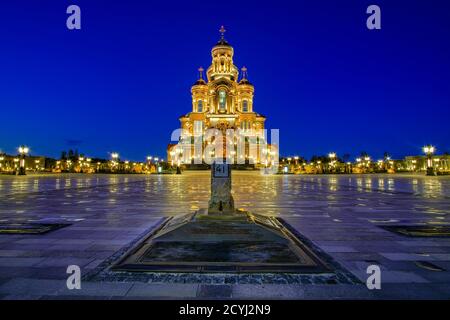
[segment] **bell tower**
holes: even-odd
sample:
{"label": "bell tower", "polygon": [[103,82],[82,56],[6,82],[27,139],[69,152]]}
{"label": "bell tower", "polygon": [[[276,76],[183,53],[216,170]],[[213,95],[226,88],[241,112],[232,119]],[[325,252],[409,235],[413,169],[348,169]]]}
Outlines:
{"label": "bell tower", "polygon": [[208,88],[207,84],[203,78],[203,73],[204,69],[200,66],[198,70],[199,74],[199,78],[191,88],[192,98],[192,112],[199,113],[205,113],[208,109]]}

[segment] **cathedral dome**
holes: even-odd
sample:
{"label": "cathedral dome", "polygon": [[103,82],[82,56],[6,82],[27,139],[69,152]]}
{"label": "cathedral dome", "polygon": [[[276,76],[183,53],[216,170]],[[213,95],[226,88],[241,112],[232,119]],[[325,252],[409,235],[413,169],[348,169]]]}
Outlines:
{"label": "cathedral dome", "polygon": [[252,83],[248,81],[249,80],[244,78],[239,81],[239,85],[252,85]]}
{"label": "cathedral dome", "polygon": [[234,51],[233,47],[225,40],[224,36],[225,30],[223,26],[220,28],[221,37],[218,43],[213,47],[211,51],[212,61],[211,65],[207,71],[207,76],[208,82],[211,81],[217,80],[221,78],[226,78],[232,81],[236,82],[238,77],[238,70],[233,63],[233,59]]}
{"label": "cathedral dome", "polygon": [[232,57],[233,55],[233,47],[225,40],[224,35],[226,31],[224,27],[223,25],[219,31],[221,33],[221,37],[220,39],[212,49],[212,55],[214,56],[218,54],[227,54]]}
{"label": "cathedral dome", "polygon": [[203,78],[203,71],[205,70],[201,67],[200,66],[198,70],[199,74],[199,77],[197,81],[193,84],[193,87],[197,87],[197,86],[201,87],[202,86],[206,86],[207,84],[206,82]]}
{"label": "cathedral dome", "polygon": [[242,74],[242,78],[239,82],[239,85],[246,85],[253,86],[251,82],[248,79],[247,69],[245,66],[241,68]]}
{"label": "cathedral dome", "polygon": [[207,85],[206,81],[202,79],[199,79],[192,85],[196,86]]}
{"label": "cathedral dome", "polygon": [[215,47],[222,46],[233,48],[232,47],[223,37],[216,43]]}

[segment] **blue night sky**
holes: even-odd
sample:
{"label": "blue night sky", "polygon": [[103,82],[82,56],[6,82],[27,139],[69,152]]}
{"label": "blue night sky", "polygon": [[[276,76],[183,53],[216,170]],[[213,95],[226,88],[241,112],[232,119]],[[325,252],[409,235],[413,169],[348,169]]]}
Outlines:
{"label": "blue night sky", "polygon": [[[198,66],[208,67],[211,61],[210,50],[219,38],[218,30],[222,24],[227,28],[226,39],[235,47],[235,65],[247,67],[250,81],[255,85],[255,111],[267,115],[266,127],[280,129],[281,154],[309,156],[335,151],[339,154],[348,153],[354,157],[364,150],[377,159],[387,150],[395,157],[419,153],[424,144],[435,144],[439,153],[450,151],[450,2],[445,0],[425,1],[243,1],[165,1],[32,0],[26,1],[3,1],[0,8],[0,150],[13,154],[19,144],[28,144],[34,154],[59,157],[61,151],[73,148],[89,156],[108,157],[108,152],[118,151],[123,159],[142,160],[148,155],[164,156],[171,132],[179,126],[178,117],[191,109],[190,87],[196,79]],[[71,4],[80,5],[82,12],[82,30],[70,32],[66,27],[66,7]],[[377,3],[382,9],[382,31],[369,31],[366,27],[366,7]]]}

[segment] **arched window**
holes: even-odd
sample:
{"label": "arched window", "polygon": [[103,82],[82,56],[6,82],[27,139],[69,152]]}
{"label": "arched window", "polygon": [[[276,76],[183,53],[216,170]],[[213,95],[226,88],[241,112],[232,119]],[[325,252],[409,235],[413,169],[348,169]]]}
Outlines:
{"label": "arched window", "polygon": [[243,103],[242,111],[244,112],[248,112],[248,101],[246,100],[244,100]]}
{"label": "arched window", "polygon": [[220,91],[219,92],[219,110],[221,111],[225,111],[226,107],[226,92],[222,90]]}
{"label": "arched window", "polygon": [[198,100],[197,107],[197,112],[203,112],[203,104],[202,100]]}

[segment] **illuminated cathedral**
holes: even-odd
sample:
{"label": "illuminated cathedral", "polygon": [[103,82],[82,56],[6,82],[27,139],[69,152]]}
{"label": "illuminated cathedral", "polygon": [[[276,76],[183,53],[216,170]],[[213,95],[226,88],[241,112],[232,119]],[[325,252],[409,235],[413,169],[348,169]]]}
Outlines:
{"label": "illuminated cathedral", "polygon": [[[233,64],[234,48],[224,39],[225,28],[220,28],[221,38],[211,50],[212,62],[206,72],[206,80],[203,76],[204,69],[200,67],[198,79],[191,88],[192,100],[192,111],[179,118],[181,125],[182,133],[178,144],[169,144],[167,152],[168,161],[174,165],[199,163],[197,157],[204,157],[203,153],[197,155],[192,151],[188,157],[179,155],[186,149],[186,145],[193,144],[194,137],[203,135],[206,129],[216,128],[224,131],[228,129],[238,129],[260,145],[265,145],[264,149],[259,147],[256,153],[250,152],[248,146],[242,154],[232,150],[230,154],[235,158],[233,163],[243,163],[256,165],[267,164],[267,157],[263,160],[262,154],[270,153],[270,145],[266,145],[264,131],[266,117],[254,111],[254,87],[248,79],[246,67],[242,67],[240,73],[238,68]],[[208,144],[208,140],[202,139],[202,149]],[[234,140],[234,145],[238,144]]]}

